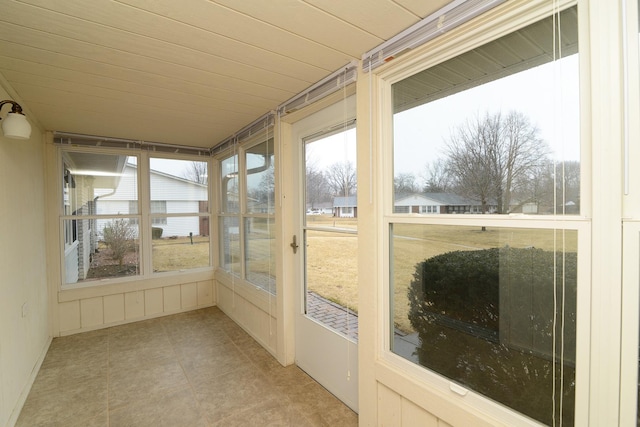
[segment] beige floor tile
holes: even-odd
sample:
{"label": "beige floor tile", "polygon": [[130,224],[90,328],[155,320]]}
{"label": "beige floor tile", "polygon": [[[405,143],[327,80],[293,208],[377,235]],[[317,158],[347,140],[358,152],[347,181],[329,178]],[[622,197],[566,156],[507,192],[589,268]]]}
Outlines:
{"label": "beige floor tile", "polygon": [[66,427],[165,426],[297,426],[356,426],[358,416],[296,366],[283,367],[242,329],[218,309],[213,307],[54,340],[28,397],[18,421],[17,427],[39,427],[62,426]]}
{"label": "beige floor tile", "polygon": [[110,427],[122,427],[126,426],[137,427],[191,427],[208,426],[208,422],[201,412],[190,388],[186,387],[171,392],[162,396],[146,399],[138,400],[128,405],[112,410],[109,415]]}
{"label": "beige floor tile", "polygon": [[109,408],[111,409],[119,407],[144,398],[160,397],[178,388],[183,388],[189,385],[188,381],[181,366],[177,362],[173,361],[165,364],[152,364],[144,366],[139,366],[134,369],[121,370],[110,373],[109,380]]}
{"label": "beige floor tile", "polygon": [[194,389],[201,408],[211,423],[215,423],[249,409],[269,398],[270,393],[266,379],[247,368],[227,373],[194,385]]}
{"label": "beige floor tile", "polygon": [[313,427],[314,425],[299,412],[293,408],[286,402],[278,401],[275,397],[264,401],[247,409],[217,422],[212,426],[219,427],[242,427],[249,426],[272,427]]}
{"label": "beige floor tile", "polygon": [[29,395],[16,425],[18,427],[31,427],[65,425],[69,423],[93,418],[105,413],[108,407],[106,388],[106,383],[89,381],[85,383],[78,383],[75,388],[67,388],[46,394]]}

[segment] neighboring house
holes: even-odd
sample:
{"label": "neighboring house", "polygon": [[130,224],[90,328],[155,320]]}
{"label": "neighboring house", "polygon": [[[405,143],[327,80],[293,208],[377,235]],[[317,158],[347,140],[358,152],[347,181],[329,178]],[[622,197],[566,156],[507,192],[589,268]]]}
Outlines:
{"label": "neighboring house", "polygon": [[341,218],[357,218],[357,196],[348,196],[346,197],[335,197],[333,204],[333,216]]}
{"label": "neighboring house", "polygon": [[[163,229],[162,237],[176,236],[203,235],[209,235],[208,221],[201,221],[196,213],[207,212],[207,185],[201,184],[162,172],[151,170],[150,175],[151,201],[151,214],[157,214],[194,213],[194,216],[166,217],[152,217],[152,226]],[[137,165],[126,163],[121,178],[114,192],[100,196],[96,201],[97,214],[138,214],[138,203],[137,187],[133,182],[135,178]],[[98,224],[97,232],[101,235],[104,225]],[[138,222],[132,219],[131,223],[136,226]]]}
{"label": "neighboring house", "polygon": [[312,204],[307,203],[307,214],[318,215],[333,215],[333,202],[320,202]]}
{"label": "neighboring house", "polygon": [[[394,213],[443,214],[468,213],[482,213],[482,206],[480,202],[450,193],[415,193],[397,196],[394,205]],[[488,213],[496,212],[497,207],[494,203],[488,206]]]}

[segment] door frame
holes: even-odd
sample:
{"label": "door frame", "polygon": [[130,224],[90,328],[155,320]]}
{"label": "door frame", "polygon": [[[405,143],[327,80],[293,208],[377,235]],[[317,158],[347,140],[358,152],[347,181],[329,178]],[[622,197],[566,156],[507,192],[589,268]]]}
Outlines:
{"label": "door frame", "polygon": [[[303,226],[303,216],[306,211],[304,181],[302,176],[305,163],[303,145],[304,138],[321,133],[354,119],[356,115],[356,96],[340,96],[333,98],[331,104],[326,104],[304,116],[300,116],[282,126],[283,141],[290,141],[282,145],[283,173],[283,185],[293,197],[284,200],[283,207],[284,212],[289,212],[288,221],[291,225],[283,227],[283,250],[290,261],[284,264],[284,275],[292,280],[288,287],[293,297],[291,301],[293,309],[292,324],[294,361],[302,369],[356,412],[358,411],[358,348],[356,343],[335,331],[329,329],[312,319],[308,319],[304,312],[304,303],[305,297],[301,286],[304,282],[304,251],[299,251],[294,255],[290,245],[295,234],[299,246],[304,239]],[[321,366],[335,367],[344,364],[344,370],[326,369]],[[334,351],[326,351],[332,347],[338,348]],[[301,320],[306,325],[300,328]]]}

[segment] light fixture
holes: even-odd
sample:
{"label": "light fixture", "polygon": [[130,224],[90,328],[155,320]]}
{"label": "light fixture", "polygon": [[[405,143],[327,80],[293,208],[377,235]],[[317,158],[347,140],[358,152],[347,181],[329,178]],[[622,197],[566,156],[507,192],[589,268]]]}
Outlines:
{"label": "light fixture", "polygon": [[12,110],[7,115],[2,123],[2,129],[5,137],[15,139],[29,139],[31,132],[31,127],[25,116],[22,112],[22,107],[16,102],[8,100],[0,101],[0,109],[6,104],[12,104]]}

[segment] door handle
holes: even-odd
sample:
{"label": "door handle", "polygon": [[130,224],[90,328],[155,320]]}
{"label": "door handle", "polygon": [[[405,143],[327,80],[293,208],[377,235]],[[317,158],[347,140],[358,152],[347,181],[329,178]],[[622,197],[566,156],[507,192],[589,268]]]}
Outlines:
{"label": "door handle", "polygon": [[297,243],[297,238],[295,234],[293,237],[293,241],[290,245],[293,249],[293,253],[296,254],[299,246]]}

